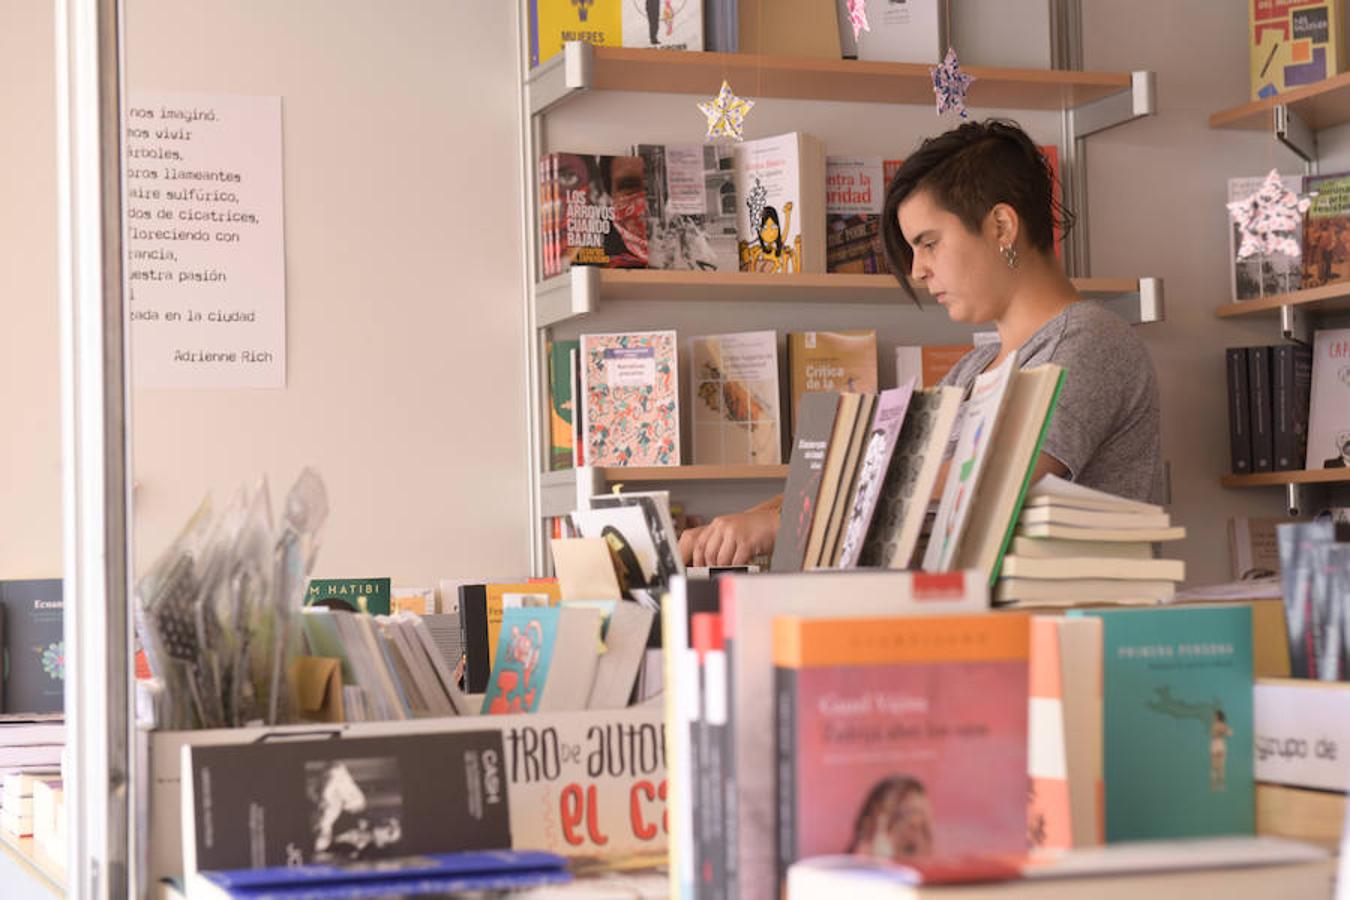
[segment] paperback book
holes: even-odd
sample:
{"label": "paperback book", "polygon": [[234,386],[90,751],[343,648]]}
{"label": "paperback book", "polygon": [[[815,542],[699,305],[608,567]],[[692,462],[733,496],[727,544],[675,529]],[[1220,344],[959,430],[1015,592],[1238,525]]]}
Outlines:
{"label": "paperback book", "polygon": [[939,63],[947,46],[944,26],[944,4],[937,0],[907,0],[901,3],[873,0],[865,4],[870,28],[858,34],[856,40],[857,59],[872,61],[919,63]]}
{"label": "paperback book", "polygon": [[861,452],[861,461],[851,497],[845,507],[846,513],[840,549],[835,562],[838,568],[854,568],[857,564],[876,509],[877,504],[913,393],[914,385],[912,380],[898,388],[881,392],[878,398],[874,415]]}
{"label": "paperback book", "polygon": [[1314,338],[1310,403],[1305,468],[1309,470],[1342,468],[1350,466],[1350,328],[1317,331]]}
{"label": "paperback book", "polygon": [[886,186],[883,179],[881,157],[828,156],[826,161],[827,171],[826,178],[827,272],[874,274],[887,271],[880,233],[880,224]]}
{"label": "paperback book", "polygon": [[558,275],[572,265],[592,265],[609,268],[645,268],[648,261],[648,246],[645,169],[642,157],[556,153],[541,158],[540,167],[547,180],[540,188],[548,212],[541,214],[542,241],[547,246],[544,276]]}
{"label": "paperback book", "polygon": [[391,578],[328,579],[310,578],[306,590],[306,606],[316,605],[353,612],[362,612],[374,615],[388,615],[391,611]]}
{"label": "paperback book", "polygon": [[549,470],[554,471],[573,467],[576,400],[573,390],[572,355],[580,348],[577,340],[550,340],[546,346],[546,360],[548,376],[550,416]]}
{"label": "paperback book", "polygon": [[656,588],[666,588],[673,577],[684,573],[684,565],[678,550],[678,541],[670,511],[669,492],[665,491],[634,492],[625,491],[591,496],[590,501],[591,510],[605,510],[622,507],[635,507],[641,510],[646,530],[651,537],[656,553]]}
{"label": "paperback book", "polygon": [[[1227,215],[1229,236],[1230,284],[1232,300],[1239,301],[1290,293],[1300,289],[1302,276],[1302,262],[1300,257],[1276,253],[1260,253],[1240,260],[1237,255],[1241,242],[1241,228]],[[1266,176],[1229,178],[1227,199],[1230,203],[1247,199],[1258,192],[1266,180]],[[1296,195],[1302,191],[1302,175],[1281,177],[1285,189]],[[1303,230],[1301,221],[1293,238],[1301,243]]]}
{"label": "paperback book", "polygon": [[1341,3],[1337,0],[1321,0],[1317,2],[1271,2],[1267,0],[1248,0],[1251,100],[1260,100],[1334,76],[1344,70],[1344,40],[1342,33]]}
{"label": "paperback book", "polygon": [[843,393],[876,393],[878,385],[877,338],[875,330],[790,332],[787,336],[787,358],[789,373],[790,400],[794,429],[797,423],[796,414],[801,397],[808,392],[832,391]]}
{"label": "paperback book", "polygon": [[808,134],[797,132],[753,141],[744,141],[734,145],[735,190],[738,203],[737,224],[739,263],[741,271],[784,274],[801,272],[818,273],[826,271],[825,244],[825,160],[822,142]]}
{"label": "paperback book", "polygon": [[492,673],[483,701],[482,715],[580,710],[586,708],[595,678],[601,636],[600,611],[594,608],[569,606],[507,609],[504,615]]}
{"label": "paperback book", "polygon": [[739,265],[736,238],[736,193],[730,146],[721,144],[687,145],[644,145],[636,146],[635,153],[645,161],[649,244],[648,267],[655,269],[738,271]]}
{"label": "paperback book", "polygon": [[680,463],[680,435],[676,335],[673,331],[612,334],[587,334],[581,336],[583,419],[586,462],[592,466],[672,466]]}
{"label": "paperback book", "polygon": [[673,50],[700,51],[704,49],[703,0],[622,0],[622,39],[625,47]]}
{"label": "paperback book", "polygon": [[918,378],[917,388],[935,388],[952,368],[967,354],[974,349],[974,345],[910,345],[895,347],[896,384],[902,384],[911,377]]}
{"label": "paperback book", "polygon": [[777,340],[775,331],[693,337],[690,343],[690,400],[692,411],[693,460],[695,464],[777,464],[781,462],[781,443]]}
{"label": "paperback book", "polygon": [[61,579],[29,579],[25,580],[0,580],[0,645],[3,649],[3,702],[0,713],[10,714],[61,713],[64,707],[65,652],[63,628],[63,588]]}
{"label": "paperback book", "polygon": [[623,42],[623,5],[628,0],[592,0],[588,2],[570,3],[553,0],[529,0],[527,7],[529,34],[530,66],[537,66],[561,52],[565,42],[580,41],[602,46],[621,46]]}
{"label": "paperback book", "polygon": [[1350,544],[1335,542],[1335,525],[1329,521],[1284,523],[1278,526],[1279,556],[1282,590],[1289,641],[1290,670],[1293,677],[1334,681],[1350,677],[1350,629],[1346,621],[1346,603],[1350,593]]}
{"label": "paperback book", "polygon": [[1304,192],[1312,202],[1305,213],[1303,229],[1302,288],[1307,289],[1345,280],[1350,277],[1350,258],[1342,250],[1342,241],[1350,227],[1350,172],[1326,175],[1308,176],[1304,179]]}
{"label": "paperback book", "polygon": [[841,398],[835,392],[813,392],[803,395],[784,492],[779,525],[770,567],[773,572],[794,572],[802,569],[817,507],[825,460]]}

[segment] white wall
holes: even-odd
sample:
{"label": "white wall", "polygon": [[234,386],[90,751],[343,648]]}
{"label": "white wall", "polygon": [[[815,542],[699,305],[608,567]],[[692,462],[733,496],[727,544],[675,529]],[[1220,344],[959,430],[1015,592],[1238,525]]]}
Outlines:
{"label": "white wall", "polygon": [[52,2],[48,0],[6,0],[0,7],[0,136],[0,304],[0,578],[59,577],[62,569],[61,538],[60,424],[56,236],[56,180]]}

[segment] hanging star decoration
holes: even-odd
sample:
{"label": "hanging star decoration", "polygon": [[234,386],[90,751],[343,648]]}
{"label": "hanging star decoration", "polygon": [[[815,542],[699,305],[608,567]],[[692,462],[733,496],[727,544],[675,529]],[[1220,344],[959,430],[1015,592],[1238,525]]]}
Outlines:
{"label": "hanging star decoration", "polygon": [[852,26],[855,42],[862,31],[871,31],[866,14],[866,0],[847,0],[847,10],[850,22]]}
{"label": "hanging star decoration", "polygon": [[716,98],[711,102],[699,102],[698,107],[707,118],[707,141],[720,137],[728,137],[738,141],[742,139],[742,130],[744,117],[754,105],[754,101],[740,98],[733,94],[728,82],[724,81]]}
{"label": "hanging star decoration", "polygon": [[949,47],[943,62],[937,66],[930,68],[936,99],[936,108],[939,115],[949,111],[955,111],[963,118],[968,118],[965,103],[966,93],[975,78],[961,71],[955,49]]}
{"label": "hanging star decoration", "polygon": [[1256,193],[1244,199],[1226,204],[1230,215],[1239,228],[1242,240],[1236,258],[1242,260],[1253,256],[1277,254],[1299,259],[1303,252],[1297,237],[1303,214],[1311,204],[1310,198],[1300,198],[1286,188],[1277,170],[1272,170]]}

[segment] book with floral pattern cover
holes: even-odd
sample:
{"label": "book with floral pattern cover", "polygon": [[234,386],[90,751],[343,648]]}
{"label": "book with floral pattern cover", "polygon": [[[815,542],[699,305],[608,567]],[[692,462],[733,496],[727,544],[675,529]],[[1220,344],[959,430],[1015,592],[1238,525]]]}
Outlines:
{"label": "book with floral pattern cover", "polygon": [[585,454],[589,466],[674,466],[680,463],[680,427],[677,372],[677,340],[675,331],[581,335],[583,414]]}

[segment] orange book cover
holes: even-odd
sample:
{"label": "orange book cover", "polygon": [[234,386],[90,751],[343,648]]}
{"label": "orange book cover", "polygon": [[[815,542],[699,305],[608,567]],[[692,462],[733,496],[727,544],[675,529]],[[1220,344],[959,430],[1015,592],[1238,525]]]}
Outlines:
{"label": "orange book cover", "polygon": [[875,329],[832,332],[823,331],[793,332],[788,334],[788,361],[790,376],[792,422],[795,429],[798,403],[802,394],[809,392],[876,393],[878,389],[877,341]]}

